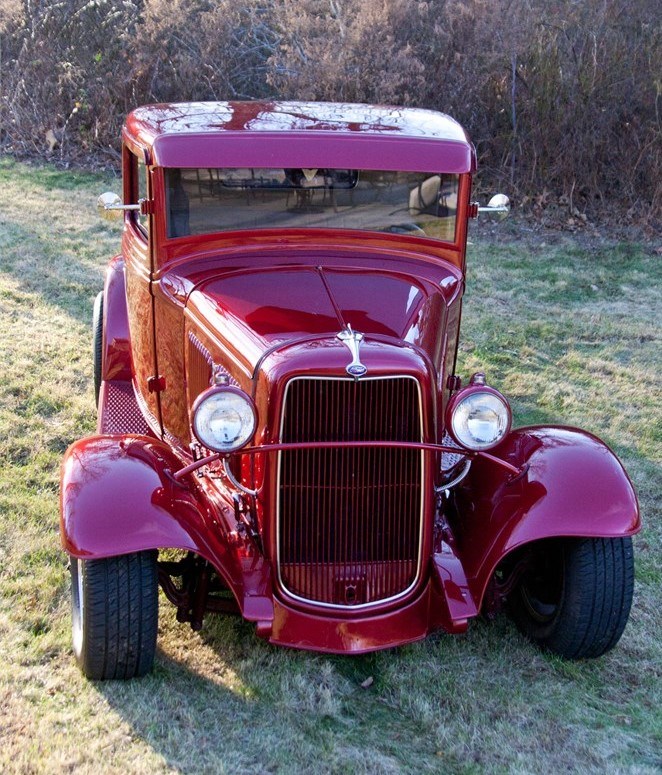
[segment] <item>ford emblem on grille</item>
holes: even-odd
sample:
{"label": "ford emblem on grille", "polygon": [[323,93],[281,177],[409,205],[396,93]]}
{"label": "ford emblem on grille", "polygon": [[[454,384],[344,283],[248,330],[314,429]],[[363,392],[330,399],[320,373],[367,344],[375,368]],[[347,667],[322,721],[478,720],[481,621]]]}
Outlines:
{"label": "ford emblem on grille", "polygon": [[346,329],[341,330],[336,337],[347,346],[352,356],[352,360],[346,368],[346,372],[353,377],[357,379],[363,376],[367,373],[367,369],[365,365],[360,362],[360,345],[364,338],[362,333],[353,331],[349,323]]}

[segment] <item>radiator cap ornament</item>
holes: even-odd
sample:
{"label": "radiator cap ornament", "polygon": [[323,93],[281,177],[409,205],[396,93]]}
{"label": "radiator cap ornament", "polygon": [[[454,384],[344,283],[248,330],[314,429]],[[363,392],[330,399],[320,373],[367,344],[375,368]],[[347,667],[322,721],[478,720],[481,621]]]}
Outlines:
{"label": "radiator cap ornament", "polygon": [[337,338],[347,346],[352,356],[352,361],[346,366],[346,372],[356,380],[363,376],[367,373],[367,368],[360,360],[360,345],[364,338],[363,334],[353,331],[349,323],[346,328],[342,330],[337,334]]}

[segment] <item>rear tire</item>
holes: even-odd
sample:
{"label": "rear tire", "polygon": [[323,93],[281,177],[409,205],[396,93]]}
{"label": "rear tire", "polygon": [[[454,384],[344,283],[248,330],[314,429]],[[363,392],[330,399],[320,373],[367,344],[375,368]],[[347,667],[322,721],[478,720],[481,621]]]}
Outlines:
{"label": "rear tire", "polygon": [[74,652],[82,672],[90,679],[126,679],[146,675],[152,668],[156,646],[158,606],[157,552],[149,551],[97,560],[84,560],[71,558],[72,627]]}
{"label": "rear tire", "polygon": [[573,659],[598,657],[612,649],[620,638],[627,622],[632,600],[634,577],[634,562],[631,537],[607,539],[601,538],[563,539],[541,542],[532,548],[533,554],[530,564],[511,596],[510,607],[513,618],[522,632],[541,647],[561,656]]}
{"label": "rear tire", "polygon": [[103,291],[97,295],[94,302],[92,327],[93,329],[93,358],[95,399],[97,407],[99,403],[99,397],[102,378],[103,342]]}

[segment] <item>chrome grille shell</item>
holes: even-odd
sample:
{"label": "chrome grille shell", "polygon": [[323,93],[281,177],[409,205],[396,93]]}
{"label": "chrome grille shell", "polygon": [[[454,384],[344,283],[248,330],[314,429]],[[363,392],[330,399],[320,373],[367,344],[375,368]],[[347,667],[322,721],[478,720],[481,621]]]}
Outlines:
{"label": "chrome grille shell", "polygon": [[[328,609],[354,611],[392,603],[408,596],[416,588],[422,573],[424,522],[423,483],[426,477],[426,455],[423,450],[350,447],[352,448],[279,452],[277,466],[276,525],[276,564],[280,589],[293,600]],[[285,386],[280,422],[281,441],[404,441],[423,442],[424,422],[420,381],[411,375],[367,376],[357,381],[349,377],[293,377]],[[292,413],[304,418],[302,431],[293,431]],[[366,401],[382,399],[386,405],[371,405],[365,419]],[[331,396],[341,400],[352,396],[357,400],[334,406]],[[300,401],[303,395],[308,397],[298,408],[290,402]],[[342,428],[333,428],[334,420],[341,420]],[[379,428],[380,417],[391,419]],[[315,403],[315,389],[322,400]],[[358,512],[363,522],[356,527]],[[346,597],[354,589],[355,599]]]}

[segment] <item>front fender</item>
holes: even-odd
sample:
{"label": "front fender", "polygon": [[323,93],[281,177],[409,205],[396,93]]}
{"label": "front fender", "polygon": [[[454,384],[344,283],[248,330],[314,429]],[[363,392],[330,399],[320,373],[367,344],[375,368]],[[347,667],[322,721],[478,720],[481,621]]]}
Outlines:
{"label": "front fender", "polygon": [[100,558],[160,547],[167,547],[198,551],[204,543],[203,531],[205,520],[204,509],[195,494],[188,488],[179,486],[169,475],[183,465],[165,444],[154,439],[138,436],[95,436],[79,440],[68,449],[63,462],[61,481],[61,536],[64,549],[73,556],[83,558]]}
{"label": "front fender", "polygon": [[564,536],[593,537],[619,537],[632,535],[640,529],[639,509],[634,489],[621,463],[611,450],[595,436],[580,430],[562,427],[527,427],[513,432],[491,453],[518,467],[527,466],[525,474],[510,482],[511,474],[488,460],[477,458],[472,465],[470,474],[456,493],[457,517],[455,528],[460,556],[475,599],[481,604],[486,587],[499,561],[516,548],[539,539]]}

